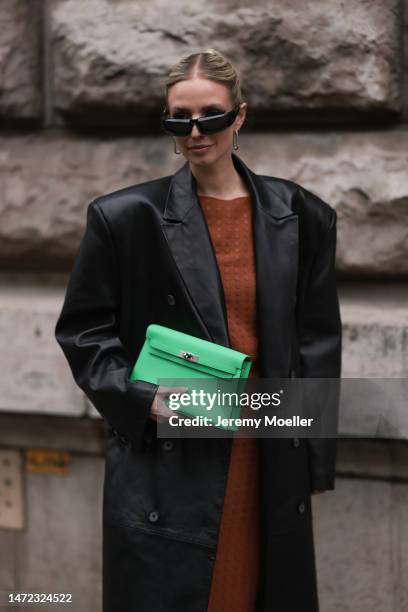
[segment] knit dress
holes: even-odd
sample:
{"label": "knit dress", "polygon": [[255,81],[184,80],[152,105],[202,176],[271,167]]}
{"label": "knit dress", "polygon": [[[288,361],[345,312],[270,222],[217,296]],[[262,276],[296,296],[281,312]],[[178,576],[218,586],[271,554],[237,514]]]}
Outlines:
{"label": "knit dress", "polygon": [[[209,600],[208,612],[254,612],[259,581],[261,544],[260,533],[260,481],[259,440],[255,438],[236,437],[236,433],[233,438],[230,463]],[[250,355],[253,360],[250,377],[259,376],[257,361],[258,355],[256,317],[256,288],[255,257],[253,244],[251,196],[244,196],[228,200],[205,196],[198,196],[208,227],[215,252],[224,290],[231,347]]]}

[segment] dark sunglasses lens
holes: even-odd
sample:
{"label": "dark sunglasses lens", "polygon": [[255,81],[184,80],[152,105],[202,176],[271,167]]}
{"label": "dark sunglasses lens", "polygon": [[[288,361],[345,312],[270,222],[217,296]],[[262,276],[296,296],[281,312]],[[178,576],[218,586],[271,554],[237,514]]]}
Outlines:
{"label": "dark sunglasses lens", "polygon": [[163,120],[162,123],[164,130],[168,133],[172,135],[179,136],[183,136],[187,135],[191,132],[191,128],[190,124],[188,120],[184,120],[168,118]]}
{"label": "dark sunglasses lens", "polygon": [[225,115],[216,116],[207,118],[203,118],[199,120],[199,128],[202,133],[209,134],[218,132],[223,130],[227,128],[234,121],[230,119],[232,118]]}

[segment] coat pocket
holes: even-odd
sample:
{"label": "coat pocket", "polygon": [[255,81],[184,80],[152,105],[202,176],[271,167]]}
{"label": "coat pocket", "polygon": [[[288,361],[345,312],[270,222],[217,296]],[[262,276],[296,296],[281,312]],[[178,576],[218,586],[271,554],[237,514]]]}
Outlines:
{"label": "coat pocket", "polygon": [[215,505],[211,503],[211,492],[206,487],[204,479],[194,472],[194,467],[184,456],[181,447],[181,440],[168,440],[154,438],[148,452],[142,452],[129,445],[123,445],[118,441],[107,446],[104,483],[103,516],[105,521],[147,533],[211,548],[216,546],[217,522],[219,518]]}

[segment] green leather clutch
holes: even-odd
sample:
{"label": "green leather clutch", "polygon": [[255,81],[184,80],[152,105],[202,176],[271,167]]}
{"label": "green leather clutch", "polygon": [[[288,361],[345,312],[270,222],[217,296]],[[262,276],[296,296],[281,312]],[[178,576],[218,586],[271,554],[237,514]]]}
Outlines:
{"label": "green leather clutch", "polygon": [[[252,363],[250,356],[230,348],[157,324],[150,324],[147,329],[145,341],[129,377],[130,380],[142,380],[156,384],[160,384],[158,379],[172,379],[172,381],[166,380],[166,386],[185,387],[189,388],[184,379],[207,379],[212,389],[217,379],[232,379],[226,390],[227,393],[239,393],[242,389],[243,382],[248,378]],[[203,404],[180,406],[176,412],[188,416],[217,416],[213,421],[218,421],[219,416],[232,420],[232,424],[220,425],[222,429],[238,430],[233,421],[240,416],[240,402],[219,402],[211,412]],[[203,388],[209,388],[207,383],[203,383]],[[196,385],[192,386],[197,390]]]}

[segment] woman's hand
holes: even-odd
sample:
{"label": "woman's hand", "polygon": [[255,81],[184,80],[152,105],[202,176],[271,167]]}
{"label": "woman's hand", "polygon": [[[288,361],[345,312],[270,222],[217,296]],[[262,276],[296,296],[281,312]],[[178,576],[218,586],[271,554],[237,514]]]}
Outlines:
{"label": "woman's hand", "polygon": [[165,403],[164,399],[168,397],[171,393],[184,393],[189,389],[186,387],[171,387],[159,386],[151,406],[151,410],[150,417],[158,422],[162,422],[166,420],[171,416],[177,415],[177,412],[168,408]]}

